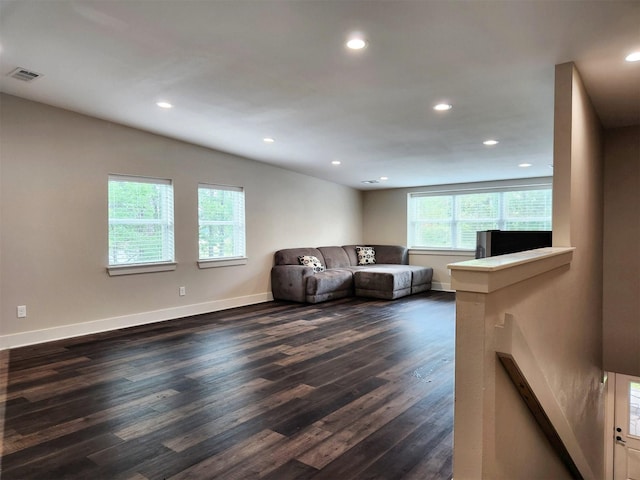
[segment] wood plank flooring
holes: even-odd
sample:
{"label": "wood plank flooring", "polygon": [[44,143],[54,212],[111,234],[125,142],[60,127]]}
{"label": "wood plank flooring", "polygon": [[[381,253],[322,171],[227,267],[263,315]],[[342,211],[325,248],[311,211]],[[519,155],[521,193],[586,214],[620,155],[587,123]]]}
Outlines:
{"label": "wood plank flooring", "polygon": [[0,420],[4,414],[0,471],[1,479],[131,479],[241,479],[262,478],[272,480],[315,479],[450,479],[452,474],[454,331],[454,295],[442,292],[429,292],[392,301],[351,298],[314,305],[273,302],[3,352],[4,395],[0,396]]}

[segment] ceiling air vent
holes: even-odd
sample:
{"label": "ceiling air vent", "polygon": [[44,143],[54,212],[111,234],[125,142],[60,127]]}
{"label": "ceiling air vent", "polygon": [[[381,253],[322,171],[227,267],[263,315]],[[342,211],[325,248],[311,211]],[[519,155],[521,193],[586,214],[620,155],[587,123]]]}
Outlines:
{"label": "ceiling air vent", "polygon": [[30,82],[44,75],[33,71],[31,71],[21,67],[18,67],[9,73],[8,76],[15,78],[19,80]]}
{"label": "ceiling air vent", "polygon": [[361,181],[361,183],[366,184],[374,184],[381,183],[377,180],[363,180],[365,181]]}

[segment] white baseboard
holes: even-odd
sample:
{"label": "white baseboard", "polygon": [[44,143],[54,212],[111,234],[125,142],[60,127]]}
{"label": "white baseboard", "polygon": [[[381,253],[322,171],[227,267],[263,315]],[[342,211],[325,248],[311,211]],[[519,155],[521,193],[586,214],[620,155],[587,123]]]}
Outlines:
{"label": "white baseboard", "polygon": [[213,301],[201,303],[114,317],[44,329],[0,336],[0,350],[13,348],[97,333],[135,326],[170,320],[195,315],[271,301],[273,297],[271,292],[264,293]]}
{"label": "white baseboard", "polygon": [[451,283],[446,283],[434,281],[432,281],[432,290],[439,291],[454,292],[454,291],[451,287]]}

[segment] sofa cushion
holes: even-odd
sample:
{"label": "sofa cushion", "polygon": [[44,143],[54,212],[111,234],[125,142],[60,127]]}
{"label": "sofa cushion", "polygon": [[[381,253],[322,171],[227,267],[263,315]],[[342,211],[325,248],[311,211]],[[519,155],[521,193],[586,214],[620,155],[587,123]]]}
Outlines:
{"label": "sofa cushion", "polygon": [[335,268],[343,268],[351,266],[351,261],[350,263],[349,257],[346,252],[342,247],[338,246],[330,246],[326,247],[318,247],[318,250],[320,250],[324,258],[326,268],[330,269]]}
{"label": "sofa cushion", "polygon": [[358,264],[358,259],[355,248],[357,246],[353,245],[345,245],[347,246],[342,246],[343,249],[347,255],[349,259],[349,262],[351,266],[357,266]]}
{"label": "sofa cushion", "polygon": [[414,286],[428,284],[430,285],[432,281],[433,271],[432,267],[428,267],[413,265],[406,265],[402,267],[412,272],[412,280],[411,285]]}
{"label": "sofa cushion", "polygon": [[300,265],[298,257],[307,255],[314,256],[324,265],[326,264],[321,252],[315,248],[290,248],[276,251],[274,255],[274,265]]}
{"label": "sofa cushion", "polygon": [[358,258],[358,265],[368,265],[376,263],[375,252],[374,247],[357,246],[355,247]]}
{"label": "sofa cushion", "polygon": [[382,269],[374,268],[368,268],[354,272],[356,287],[371,290],[386,290],[391,291],[400,289],[410,287],[412,276],[410,271],[402,268],[386,268]]}
{"label": "sofa cushion", "polygon": [[389,245],[372,245],[375,250],[376,256],[376,264],[401,264],[405,265],[408,264],[408,250],[405,246]]}
{"label": "sofa cushion", "polygon": [[303,255],[298,257],[298,259],[301,265],[308,266],[313,268],[314,272],[321,272],[325,271],[325,268],[316,256],[310,255]]}
{"label": "sofa cushion", "polygon": [[[406,246],[388,245],[370,245],[375,251],[376,265],[385,264],[404,265],[408,264],[408,250]],[[342,247],[347,254],[351,265],[354,266],[358,265],[358,259],[356,251],[356,245],[346,245]]]}
{"label": "sofa cushion", "polygon": [[356,295],[375,298],[392,299],[411,294],[411,283],[412,275],[410,271],[401,267],[393,268],[391,267],[381,268],[372,267],[367,269],[359,270],[354,273],[355,291]]}
{"label": "sofa cushion", "polygon": [[306,293],[307,297],[321,295],[330,292],[348,290],[352,293],[353,289],[353,275],[351,271],[338,269],[330,269],[308,277],[306,284]]}

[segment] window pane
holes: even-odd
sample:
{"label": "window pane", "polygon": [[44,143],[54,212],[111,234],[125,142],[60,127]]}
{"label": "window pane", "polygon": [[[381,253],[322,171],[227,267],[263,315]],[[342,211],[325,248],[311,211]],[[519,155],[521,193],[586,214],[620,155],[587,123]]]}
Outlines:
{"label": "window pane", "polygon": [[[499,216],[499,193],[484,193],[482,194],[474,194],[460,195],[456,196],[456,217],[461,220],[496,220]],[[475,246],[475,238],[474,240],[474,248]]]}
{"label": "window pane", "polygon": [[640,437],[640,383],[630,382],[629,401],[629,434],[635,436]]}
{"label": "window pane", "polygon": [[457,226],[457,230],[456,248],[475,250],[477,242],[477,231],[497,229],[497,222],[459,222]]}
{"label": "window pane", "polygon": [[551,230],[551,220],[542,220],[538,221],[505,221],[503,230],[533,230],[538,231]]}
{"label": "window pane", "polygon": [[174,261],[173,210],[173,195],[171,183],[165,180],[141,179],[137,181],[127,177],[109,176],[109,265],[135,264],[170,261]]}
{"label": "window pane", "polygon": [[209,188],[200,188],[199,193],[199,216],[200,220],[209,221],[233,221],[234,215],[234,206],[235,200],[234,196],[237,192],[221,190],[217,190]]}
{"label": "window pane", "polygon": [[450,248],[454,246],[452,241],[450,223],[431,223],[423,222],[415,225],[414,241],[411,245],[418,246],[428,245],[432,247],[441,248]]}
{"label": "window pane", "polygon": [[504,197],[505,222],[504,227],[505,230],[551,230],[552,202],[552,193],[550,189],[543,190],[532,190],[505,192]]}
{"label": "window pane", "polygon": [[234,227],[230,225],[210,225],[200,227],[199,259],[230,257],[236,257],[233,239],[234,235]]}
{"label": "window pane", "polygon": [[429,197],[417,197],[415,200],[415,220],[448,220],[452,218],[453,210],[453,196],[433,196]]}
{"label": "window pane", "polygon": [[409,246],[413,247],[465,249],[475,250],[477,231],[494,229],[511,230],[551,230],[551,209],[552,192],[551,188],[545,188],[517,190],[515,186],[513,191],[480,191],[476,193],[467,192],[458,194],[431,195],[422,193],[409,195],[408,222],[408,237]]}
{"label": "window pane", "polygon": [[199,221],[199,259],[214,259],[245,256],[244,191],[240,188],[209,185],[199,185],[199,203],[198,207]]}

